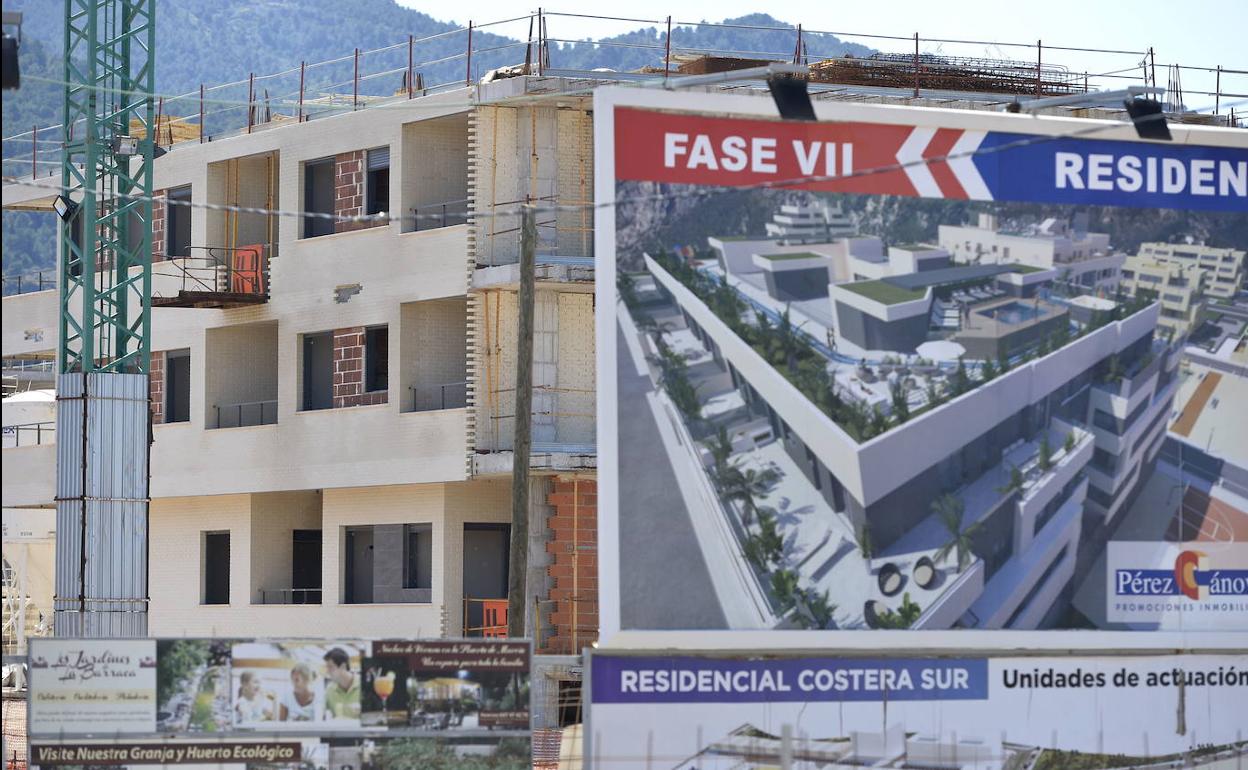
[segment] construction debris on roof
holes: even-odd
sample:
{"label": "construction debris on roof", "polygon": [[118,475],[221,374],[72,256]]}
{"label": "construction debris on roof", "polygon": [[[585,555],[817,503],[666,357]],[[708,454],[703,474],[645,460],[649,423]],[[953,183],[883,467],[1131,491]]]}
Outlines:
{"label": "construction debris on roof", "polygon": [[880,53],[867,58],[849,56],[810,63],[812,82],[903,88],[911,88],[1049,96],[1082,93],[1087,90],[1083,77],[1059,66],[1017,61],[942,56],[930,54],[888,54]]}

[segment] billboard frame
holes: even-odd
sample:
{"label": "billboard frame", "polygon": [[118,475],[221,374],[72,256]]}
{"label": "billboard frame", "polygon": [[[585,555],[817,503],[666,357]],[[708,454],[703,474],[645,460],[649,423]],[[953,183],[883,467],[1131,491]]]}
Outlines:
{"label": "billboard frame", "polygon": [[[615,125],[616,107],[660,110],[696,116],[775,119],[778,112],[765,91],[751,95],[713,93],[709,89],[682,91],[608,86],[594,90],[596,329],[598,383],[599,509],[599,646],[605,650],[713,650],[721,654],[740,649],[799,651],[868,649],[896,654],[919,649],[934,652],[975,650],[1016,653],[1035,652],[1127,650],[1133,653],[1201,649],[1223,651],[1248,647],[1248,634],[1216,631],[1099,631],[915,630],[902,634],[869,629],[808,631],[800,630],[625,630],[621,628],[619,495],[617,342]],[[1170,125],[1173,142],[1140,139],[1131,123],[1107,120],[982,112],[945,108],[859,104],[815,100],[814,109],[819,121],[840,122],[856,121],[922,127],[978,130],[1059,137],[1095,131],[1095,138],[1154,145],[1244,148],[1246,137],[1231,130],[1209,126]]]}

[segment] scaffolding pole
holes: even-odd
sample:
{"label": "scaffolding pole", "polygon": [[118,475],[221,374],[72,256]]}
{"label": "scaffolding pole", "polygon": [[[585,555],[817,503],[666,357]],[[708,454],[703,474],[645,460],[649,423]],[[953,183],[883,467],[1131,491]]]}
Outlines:
{"label": "scaffolding pole", "polygon": [[[149,403],[152,177],[153,146],[157,139],[153,111],[155,31],[154,0],[66,0],[62,168],[63,195],[73,203],[59,225],[60,251],[57,404],[57,524],[54,615],[56,635],[63,637],[141,637],[147,634],[148,585]],[[141,126],[136,151],[126,146],[132,119]],[[85,129],[77,140],[70,128],[81,121]],[[139,238],[131,237],[132,218],[140,224]]]}

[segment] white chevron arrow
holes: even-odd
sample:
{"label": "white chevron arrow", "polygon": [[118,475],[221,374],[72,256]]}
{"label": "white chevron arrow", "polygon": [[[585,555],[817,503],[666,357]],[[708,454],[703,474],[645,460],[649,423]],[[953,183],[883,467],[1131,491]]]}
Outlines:
{"label": "white chevron arrow", "polygon": [[971,154],[977,150],[986,135],[983,131],[968,131],[964,132],[950,151],[948,165],[971,200],[993,200],[992,195],[975,165]]}
{"label": "white chevron arrow", "polygon": [[901,163],[906,174],[920,196],[931,198],[941,198],[943,195],[927,164],[922,161],[922,155],[936,133],[935,128],[915,127],[896,153],[896,160]]}

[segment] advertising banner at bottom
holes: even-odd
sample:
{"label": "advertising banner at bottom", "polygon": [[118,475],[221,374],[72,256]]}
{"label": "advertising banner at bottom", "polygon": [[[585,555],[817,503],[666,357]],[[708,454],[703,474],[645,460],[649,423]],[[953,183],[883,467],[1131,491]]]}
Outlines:
{"label": "advertising banner at bottom", "polygon": [[1248,767],[1248,729],[1243,705],[1248,702],[1248,655],[1056,657],[898,658],[647,656],[598,653],[591,658],[587,756],[594,770],[738,770],[779,766],[786,754],[796,767],[974,768],[978,770],[1039,770],[1182,766],[1214,769]]}
{"label": "advertising banner at bottom", "polygon": [[101,768],[115,770],[175,767],[220,770],[406,770],[417,767],[423,770],[527,770],[531,764],[531,746],[529,737],[456,736],[452,737],[411,736],[379,736],[373,737],[311,738],[270,737],[250,740],[183,740],[91,742],[73,741],[35,743],[31,748],[31,769],[82,770]]}

